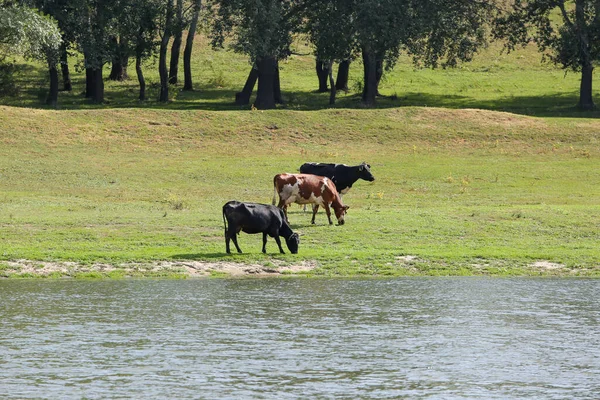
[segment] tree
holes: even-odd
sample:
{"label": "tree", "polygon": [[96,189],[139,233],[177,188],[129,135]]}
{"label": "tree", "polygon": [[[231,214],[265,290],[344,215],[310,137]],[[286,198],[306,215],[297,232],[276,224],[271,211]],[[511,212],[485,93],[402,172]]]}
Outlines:
{"label": "tree", "polygon": [[289,48],[291,41],[291,34],[296,22],[292,17],[296,14],[292,11],[300,2],[273,0],[221,0],[213,10],[215,15],[212,32],[213,47],[222,47],[226,36],[230,35],[232,39],[232,46],[235,51],[248,55],[257,75],[258,85],[257,95],[254,105],[260,109],[267,109],[274,108],[280,96],[278,62],[289,54]]}
{"label": "tree", "polygon": [[168,91],[169,93],[168,71],[167,66],[167,49],[170,38],[172,34],[173,14],[174,0],[167,0],[166,7],[163,14],[164,16],[164,22],[161,30],[162,32],[159,51],[159,65],[160,87],[159,102],[168,102],[169,96]]}
{"label": "tree", "polygon": [[543,54],[542,58],[550,60],[564,69],[570,69],[577,72],[581,72],[581,80],[578,107],[582,110],[591,110],[595,108],[592,96],[592,83],[593,63],[600,57],[600,3],[596,0],[577,0],[573,1],[559,0],[515,0],[511,8],[504,14],[496,19],[496,37],[506,39],[506,45],[509,51],[513,50],[518,45],[525,45],[534,41]]}
{"label": "tree", "polygon": [[191,57],[193,46],[194,38],[196,33],[197,27],[198,22],[201,9],[201,0],[194,0],[192,17],[186,40],[186,45],[184,51],[184,85],[183,90],[193,90],[193,86],[191,68]]}
{"label": "tree", "polygon": [[[105,64],[112,61],[114,53],[114,44],[110,41],[116,34],[116,20],[122,10],[121,0],[47,0],[52,14],[61,13],[65,16],[65,24],[68,28],[77,50],[84,55],[83,66],[86,72],[86,97],[91,98],[93,102],[101,104],[104,100],[104,84],[102,71]],[[64,6],[66,11],[62,10]]]}
{"label": "tree", "polygon": [[373,105],[379,93],[379,83],[385,69],[391,69],[402,52],[411,56],[416,63],[435,68],[439,65],[445,66],[454,66],[460,60],[469,60],[477,49],[485,43],[485,33],[492,2],[467,0],[323,0],[308,11],[306,21],[308,32],[315,47],[318,60],[336,60],[345,68],[341,71],[347,74],[347,61],[360,52],[362,57],[364,77],[362,103],[368,106]]}
{"label": "tree", "polygon": [[73,14],[71,0],[35,0],[33,4],[45,14],[52,16],[57,22],[62,35],[62,45],[61,49],[60,62],[63,84],[63,91],[72,91],[72,86],[68,61],[70,47],[75,43],[75,33],[78,28],[74,24]]}
{"label": "tree", "polygon": [[174,39],[171,48],[171,52],[169,74],[169,84],[177,84],[178,80],[178,74],[179,58],[183,35],[183,31],[187,24],[184,18],[184,13],[183,0],[176,0],[176,10],[173,21],[172,35]]}
{"label": "tree", "polygon": [[44,62],[48,65],[50,80],[50,88],[46,103],[56,107],[58,95],[58,72],[57,68],[60,58],[60,51],[62,40],[56,21],[48,17],[44,17],[32,9],[23,7],[0,8],[0,55],[7,54],[20,54],[27,58]]}
{"label": "tree", "polygon": [[[327,82],[329,78],[330,96],[329,104],[334,104],[338,87],[345,89],[347,82],[347,66],[355,51],[356,41],[355,28],[353,24],[353,3],[343,0],[330,0],[317,3],[306,9],[305,30],[315,47],[316,65],[317,75],[319,79],[319,92],[327,91]],[[342,73],[346,71],[345,79],[338,74],[340,85],[333,82],[333,62],[339,62]]]}
{"label": "tree", "polygon": [[159,46],[158,38],[160,17],[163,10],[164,0],[129,0],[123,3],[123,14],[127,15],[121,18],[120,31],[119,35],[128,46],[123,49],[128,57],[134,57],[136,74],[139,84],[139,94],[138,98],[142,101],[146,99],[146,84],[142,67],[143,62],[156,54]]}

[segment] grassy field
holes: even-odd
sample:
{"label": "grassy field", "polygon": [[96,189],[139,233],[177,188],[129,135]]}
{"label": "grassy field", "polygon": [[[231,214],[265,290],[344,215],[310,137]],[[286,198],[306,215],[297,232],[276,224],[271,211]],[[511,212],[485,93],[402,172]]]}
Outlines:
{"label": "grassy field", "polygon": [[[308,275],[343,276],[453,275],[553,275],[600,276],[600,123],[597,112],[582,114],[572,108],[577,101],[578,76],[541,64],[534,48],[503,56],[496,45],[472,63],[453,70],[419,70],[404,59],[383,83],[382,93],[398,97],[381,99],[376,110],[358,107],[356,90],[341,95],[337,107],[327,108],[327,94],[315,94],[316,80],[311,56],[295,56],[282,66],[283,89],[288,105],[273,111],[258,111],[232,106],[233,93],[241,88],[249,67],[242,57],[210,51],[200,39],[195,55],[197,92],[187,93],[172,90],[173,100],[167,105],[137,102],[135,81],[107,84],[107,105],[89,105],[81,98],[82,76],[75,76],[76,91],[60,94],[58,111],[39,106],[43,93],[43,71],[34,65],[25,65],[19,78],[22,89],[17,97],[0,97],[0,228],[0,276],[20,276],[5,263],[20,259],[114,264],[168,260],[255,263],[263,265],[309,263],[316,266]],[[272,176],[281,172],[295,172],[304,161],[355,163],[370,162],[376,182],[359,181],[343,200],[351,207],[344,226],[329,226],[322,211],[315,226],[298,205],[290,210],[291,227],[301,235],[299,255],[277,255],[274,241],[267,243],[268,255],[260,253],[261,235],[241,235],[242,255],[225,255],[221,206],[230,199],[270,203],[273,194]],[[351,86],[358,88],[361,66],[353,64]],[[148,80],[156,82],[156,75],[148,71]]]}

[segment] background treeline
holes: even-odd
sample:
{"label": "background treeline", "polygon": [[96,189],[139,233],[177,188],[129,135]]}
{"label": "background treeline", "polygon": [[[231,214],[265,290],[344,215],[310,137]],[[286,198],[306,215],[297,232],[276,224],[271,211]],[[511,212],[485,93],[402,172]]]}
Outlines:
{"label": "background treeline", "polygon": [[139,87],[139,100],[146,99],[146,85],[142,65],[145,60],[157,56],[160,81],[159,100],[165,102],[169,100],[169,84],[178,83],[180,54],[183,50],[183,90],[192,90],[191,54],[196,31],[200,26],[208,33],[214,47],[230,46],[237,52],[247,55],[250,65],[246,83],[235,99],[237,105],[249,104],[253,88],[258,85],[254,107],[267,110],[282,102],[278,63],[293,54],[292,41],[297,34],[307,37],[314,53],[320,91],[330,91],[330,104],[335,102],[337,90],[347,89],[349,69],[355,59],[362,59],[363,77],[361,102],[368,106],[375,104],[381,79],[385,71],[391,69],[401,54],[410,57],[416,64],[428,67],[454,67],[457,63],[471,60],[475,53],[491,40],[502,39],[508,51],[534,41],[545,58],[564,68],[581,72],[581,82],[578,107],[584,110],[593,109],[592,80],[594,64],[600,56],[600,2],[589,0],[340,0],[16,0],[0,0],[0,76],[12,73],[6,56],[16,54],[45,62],[48,66],[50,81],[47,103],[56,106],[59,89],[59,75],[62,74],[63,90],[71,90],[68,56],[76,52],[83,55],[80,67],[85,70],[86,80],[85,96],[98,104],[104,101],[103,66],[111,64],[109,79],[122,80],[128,78],[128,67],[134,65]]}

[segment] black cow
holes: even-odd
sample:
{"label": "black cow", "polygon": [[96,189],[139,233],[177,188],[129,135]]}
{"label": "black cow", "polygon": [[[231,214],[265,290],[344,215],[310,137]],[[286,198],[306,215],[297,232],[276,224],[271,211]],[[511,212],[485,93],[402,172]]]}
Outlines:
{"label": "black cow", "polygon": [[225,229],[226,252],[230,254],[230,238],[233,242],[239,254],[242,252],[237,242],[237,234],[241,231],[251,234],[259,233],[263,233],[263,245],[262,252],[266,254],[267,235],[274,237],[281,253],[284,253],[279,236],[284,236],[288,248],[292,254],[298,253],[299,238],[298,234],[294,233],[286,221],[283,211],[275,206],[255,203],[247,203],[235,201],[229,201],[223,207],[223,218]]}
{"label": "black cow", "polygon": [[363,179],[369,181],[374,181],[375,179],[370,171],[370,165],[363,162],[362,164],[355,166],[348,166],[344,164],[322,163],[314,163],[304,163],[300,168],[300,172],[306,174],[310,174],[328,177],[333,181],[337,189],[340,194],[346,194],[358,179]]}

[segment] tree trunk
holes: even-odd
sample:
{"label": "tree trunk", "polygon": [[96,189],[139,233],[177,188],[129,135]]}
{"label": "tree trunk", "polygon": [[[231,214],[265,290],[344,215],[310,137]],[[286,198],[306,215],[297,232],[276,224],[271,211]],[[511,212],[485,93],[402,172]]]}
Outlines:
{"label": "tree trunk", "polygon": [[104,102],[104,89],[103,76],[102,71],[103,73],[102,65],[98,68],[94,68],[92,72],[93,76],[93,80],[94,92],[92,97],[92,101],[97,104],[100,104]]}
{"label": "tree trunk", "polygon": [[578,105],[579,109],[585,111],[589,111],[594,109],[595,107],[592,96],[593,69],[593,65],[590,63],[586,63],[582,68],[582,74],[580,88],[579,104]]}
{"label": "tree trunk", "polygon": [[[578,107],[582,110],[587,111],[593,110],[595,107],[592,96],[593,65],[592,62],[593,58],[591,54],[590,36],[589,36],[585,13],[586,1],[582,0],[575,1],[575,28],[579,41],[579,55],[581,60],[582,72],[580,87],[580,95]],[[596,18],[600,17],[596,14]]]}
{"label": "tree trunk", "polygon": [[278,61],[277,60],[275,68],[274,85],[274,96],[276,104],[284,104],[283,98],[281,92],[280,80],[279,67]]}
{"label": "tree trunk", "polygon": [[255,102],[255,107],[262,110],[275,108],[276,103],[274,93],[274,86],[276,75],[276,68],[277,62],[274,57],[265,57],[257,61],[258,73],[258,85],[257,96]]}
{"label": "tree trunk", "polygon": [[383,62],[382,57],[377,57],[376,60],[376,96],[380,96],[379,90],[378,90],[381,79],[383,75]]}
{"label": "tree trunk", "polygon": [[123,40],[116,37],[114,37],[110,40],[113,44],[113,49],[114,53],[112,59],[112,64],[111,71],[109,75],[108,79],[116,81],[123,81],[128,79],[127,66],[129,61],[129,57],[124,49],[125,45],[122,41]]}
{"label": "tree trunk", "polygon": [[173,0],[168,0],[167,5],[165,26],[161,40],[159,54],[159,65],[160,87],[159,102],[168,102],[169,96],[169,88],[167,64],[167,48],[171,35],[171,31],[173,7]]}
{"label": "tree trunk", "polygon": [[189,91],[193,90],[192,74],[191,69],[191,57],[194,39],[199,17],[199,15],[201,8],[201,0],[195,0],[194,5],[194,10],[190,26],[186,40],[186,46],[185,46],[183,59],[184,63],[184,85],[183,90]]}
{"label": "tree trunk", "polygon": [[72,85],[70,77],[70,73],[68,63],[68,55],[66,45],[63,44],[61,47],[61,61],[60,61],[63,83],[63,91],[72,91]]}
{"label": "tree trunk", "polygon": [[243,89],[241,92],[236,93],[235,98],[235,105],[248,105],[250,102],[250,98],[255,85],[258,78],[258,70],[256,66],[257,65],[253,65]]}
{"label": "tree trunk", "polygon": [[333,76],[333,63],[331,60],[328,64],[327,69],[330,85],[331,88],[329,102],[330,105],[334,105],[336,100],[336,87]]}
{"label": "tree trunk", "polygon": [[119,81],[123,81],[128,79],[127,66],[129,59],[125,58],[126,59],[114,59],[112,64],[111,71],[109,77],[110,80]]}
{"label": "tree trunk", "polygon": [[167,56],[167,47],[169,39],[166,31],[161,42],[159,53],[159,69],[160,85],[159,102],[168,102],[169,96],[169,89],[168,74],[166,58]]}
{"label": "tree trunk", "polygon": [[136,58],[136,72],[139,84],[139,100],[142,101],[146,100],[146,85],[145,80],[141,66],[141,56],[138,55]]}
{"label": "tree trunk", "polygon": [[178,67],[180,54],[180,50],[182,41],[182,32],[177,32],[174,37],[174,38],[171,50],[170,67],[169,72],[169,76],[168,80],[170,84],[177,84],[178,80]]}
{"label": "tree trunk", "polygon": [[349,60],[344,60],[339,64],[337,77],[336,84],[336,89],[339,90],[347,91],[348,89],[349,68],[350,62]]}
{"label": "tree trunk", "polygon": [[93,69],[90,67],[86,67],[86,83],[85,98],[92,98],[94,95],[94,88],[95,90],[94,81],[93,83],[94,79]]}
{"label": "tree trunk", "polygon": [[183,29],[183,0],[177,0],[176,14],[175,23],[175,29],[173,33],[174,38],[173,43],[171,49],[171,53],[169,73],[169,84],[177,84],[178,80],[178,68],[182,41]]}
{"label": "tree trunk", "polygon": [[46,100],[46,104],[53,107],[57,107],[58,93],[58,87],[59,83],[58,76],[58,70],[56,64],[49,65],[50,84],[50,88],[48,96]]}
{"label": "tree trunk", "polygon": [[375,103],[375,99],[378,91],[377,84],[377,64],[375,54],[374,52],[370,52],[367,48],[363,48],[362,53],[364,69],[364,84],[362,98],[362,103],[367,106],[373,106]]}
{"label": "tree trunk", "polygon": [[316,71],[319,83],[319,87],[318,92],[320,93],[327,92],[328,90],[327,81],[328,77],[328,73],[326,64],[322,61],[318,59],[316,61]]}

